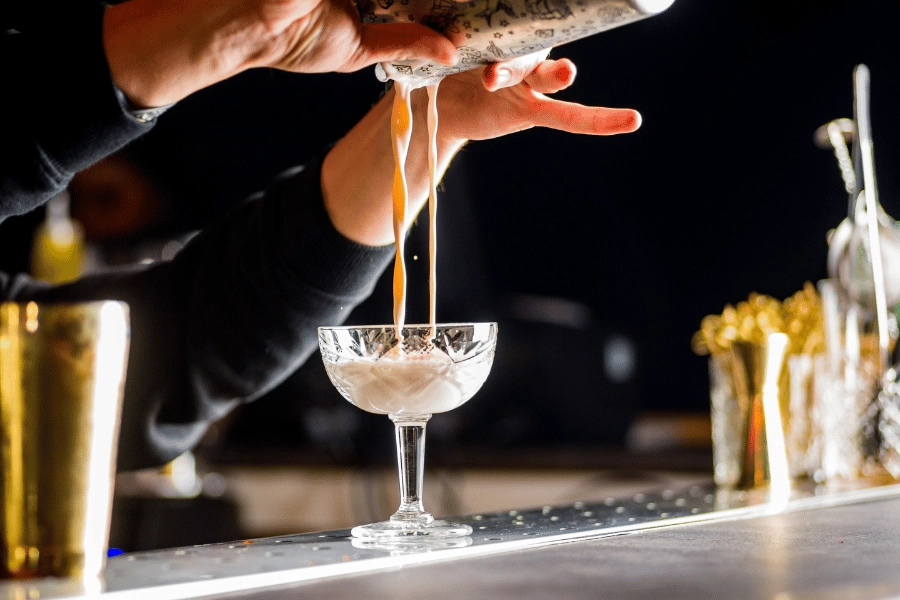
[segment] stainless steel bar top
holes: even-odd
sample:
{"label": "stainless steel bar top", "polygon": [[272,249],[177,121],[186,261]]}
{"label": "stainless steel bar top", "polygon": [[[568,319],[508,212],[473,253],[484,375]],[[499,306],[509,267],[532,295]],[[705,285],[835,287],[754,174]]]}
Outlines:
{"label": "stainless steel bar top", "polygon": [[[31,599],[63,598],[142,599],[166,600],[227,595],[231,598],[348,597],[359,593],[371,597],[490,597],[541,598],[581,581],[566,597],[703,597],[703,580],[713,581],[718,570],[741,572],[739,554],[720,564],[729,550],[749,552],[747,561],[762,556],[776,564],[787,543],[754,546],[746,540],[746,523],[772,523],[771,518],[798,518],[805,523],[812,514],[822,522],[815,531],[849,522],[862,510],[886,517],[873,523],[884,550],[877,555],[897,566],[882,577],[868,577],[869,589],[857,581],[852,595],[845,589],[833,597],[876,598],[900,594],[900,485],[861,481],[838,488],[819,486],[794,487],[789,496],[765,491],[729,492],[703,486],[555,507],[474,515],[457,519],[473,526],[473,536],[456,540],[374,543],[351,539],[347,530],[287,536],[122,555],[109,560],[104,582],[41,580],[0,583],[0,598]],[[584,575],[594,569],[599,572],[620,551],[634,560],[620,564],[635,585],[605,589],[604,579]],[[670,564],[680,549],[701,552],[700,542],[711,549],[690,565],[696,579],[683,595],[673,585],[684,573]],[[842,543],[815,549],[820,560],[832,552],[845,552],[840,558],[848,564],[869,559],[874,555],[855,555]],[[536,570],[543,572],[544,588],[534,581],[528,590],[511,582],[514,563],[520,566],[518,581],[526,581]],[[715,597],[774,597],[770,590],[762,595],[725,586],[714,593]],[[555,555],[581,549],[582,577],[573,579],[570,559]],[[662,558],[647,553],[645,561],[632,550],[639,537],[645,547],[662,551]],[[859,541],[863,531],[844,526],[843,538]],[[785,591],[777,600],[831,596],[819,594],[804,596]],[[602,554],[585,555],[583,550],[602,544]],[[640,595],[655,575],[656,592]],[[655,529],[650,535],[602,539]],[[697,528],[672,527],[688,524],[704,524]],[[643,570],[650,579],[633,578]],[[532,553],[515,551],[552,547]],[[508,585],[498,588],[489,583],[502,581]],[[769,533],[778,537],[778,522]],[[424,566],[441,561],[453,564]],[[485,585],[472,587],[477,580]]]}

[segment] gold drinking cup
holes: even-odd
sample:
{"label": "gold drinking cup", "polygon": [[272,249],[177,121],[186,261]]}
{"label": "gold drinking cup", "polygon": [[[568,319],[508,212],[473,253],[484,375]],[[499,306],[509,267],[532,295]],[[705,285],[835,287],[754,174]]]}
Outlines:
{"label": "gold drinking cup", "polygon": [[119,302],[98,302],[74,304],[43,304],[31,303],[0,303],[0,459],[3,465],[0,486],[4,504],[0,528],[0,567],[3,577],[22,578],[47,576],[91,578],[100,575],[106,560],[117,442],[130,332],[127,305]]}

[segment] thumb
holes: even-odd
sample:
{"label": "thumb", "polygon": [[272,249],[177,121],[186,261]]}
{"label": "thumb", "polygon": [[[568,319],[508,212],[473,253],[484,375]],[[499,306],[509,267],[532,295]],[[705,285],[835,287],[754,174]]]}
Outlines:
{"label": "thumb", "polygon": [[540,65],[549,55],[550,49],[546,49],[538,52],[497,63],[490,64],[483,70],[482,79],[487,90],[492,92],[503,88],[515,86],[522,81]]}
{"label": "thumb", "polygon": [[360,45],[352,62],[352,70],[383,62],[402,60],[413,60],[432,61],[449,66],[456,65],[459,57],[455,46],[447,37],[425,26],[415,23],[392,23],[388,24],[362,24]]}

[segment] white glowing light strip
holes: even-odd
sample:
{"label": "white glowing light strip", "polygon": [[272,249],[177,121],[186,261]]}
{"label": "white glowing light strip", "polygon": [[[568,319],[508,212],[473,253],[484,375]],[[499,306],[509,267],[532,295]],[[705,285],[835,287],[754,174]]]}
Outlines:
{"label": "white glowing light strip", "polygon": [[790,492],[790,479],[779,400],[779,390],[778,381],[783,365],[788,338],[784,333],[775,333],[767,335],[766,352],[766,362],[763,382],[762,399],[766,436],[766,443],[770,482],[770,510],[779,511],[788,503]]}
{"label": "white glowing light strip", "polygon": [[872,265],[876,306],[876,314],[878,329],[880,370],[882,374],[887,367],[889,344],[889,335],[887,321],[888,315],[878,218],[878,205],[877,188],[875,179],[873,145],[871,136],[870,99],[869,87],[870,79],[869,69],[861,64],[855,69],[855,81],[858,139],[862,165],[869,247],[869,253]]}
{"label": "white glowing light strip", "polygon": [[91,445],[90,449],[87,497],[87,510],[83,541],[85,578],[95,577],[102,571],[105,560],[113,486],[114,455],[118,422],[118,407],[128,341],[128,323],[123,304],[109,302],[100,307],[98,340],[95,361],[93,401],[91,420]]}

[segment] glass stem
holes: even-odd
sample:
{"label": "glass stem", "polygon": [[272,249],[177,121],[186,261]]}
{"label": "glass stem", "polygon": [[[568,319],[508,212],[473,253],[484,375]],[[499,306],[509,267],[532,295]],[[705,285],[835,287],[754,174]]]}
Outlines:
{"label": "glass stem", "polygon": [[390,417],[395,425],[401,501],[398,511],[391,517],[391,521],[427,524],[432,522],[435,518],[424,510],[422,499],[423,487],[424,464],[425,426],[431,415],[410,417]]}

